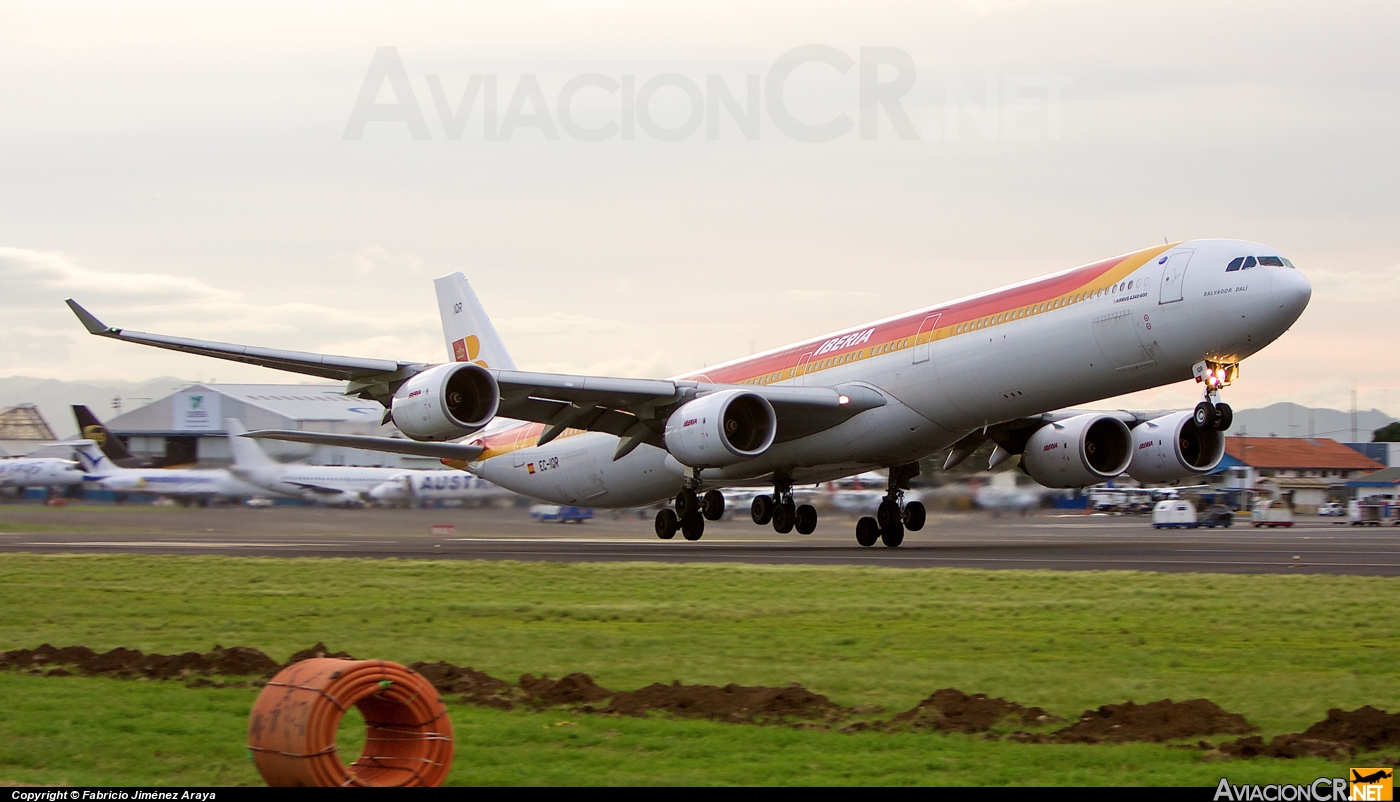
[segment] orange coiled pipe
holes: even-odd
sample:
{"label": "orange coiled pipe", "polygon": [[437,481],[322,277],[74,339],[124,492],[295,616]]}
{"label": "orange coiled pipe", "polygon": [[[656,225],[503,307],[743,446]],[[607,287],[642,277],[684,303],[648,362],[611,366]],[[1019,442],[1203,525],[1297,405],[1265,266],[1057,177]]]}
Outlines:
{"label": "orange coiled pipe", "polygon": [[[437,690],[424,677],[401,665],[387,661],[316,658],[298,662],[281,670],[262,690],[253,706],[249,726],[249,748],[262,777],[271,786],[439,786],[445,780],[453,755],[453,735],[446,708]],[[352,706],[359,708],[368,728],[363,752],[348,766],[338,756],[335,739],[343,714]]]}

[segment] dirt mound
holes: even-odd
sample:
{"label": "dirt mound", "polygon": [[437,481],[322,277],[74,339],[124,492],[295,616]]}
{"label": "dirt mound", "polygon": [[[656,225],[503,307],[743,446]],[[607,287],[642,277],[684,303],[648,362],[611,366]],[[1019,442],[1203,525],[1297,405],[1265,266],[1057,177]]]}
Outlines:
{"label": "dirt mound", "polygon": [[632,692],[620,692],[614,695],[610,705],[600,712],[642,717],[654,709],[680,716],[704,718],[737,723],[751,723],[788,718],[835,718],[849,713],[847,709],[831,702],[825,697],[796,684],[780,688],[731,684],[721,687],[709,685],[683,685],[678,680],[670,685],[657,683]]}
{"label": "dirt mound", "polygon": [[1027,726],[1062,721],[1038,707],[1028,707],[1000,698],[992,698],[982,694],[968,695],[956,689],[948,688],[936,691],[912,709],[896,715],[891,722],[892,725],[941,732],[975,733],[988,731],[996,724],[1008,721]]}
{"label": "dirt mound", "polygon": [[521,675],[519,685],[521,692],[530,700],[542,705],[583,704],[601,701],[613,696],[613,692],[599,685],[586,673],[576,672],[557,680],[551,680],[546,677],[536,678],[530,674]]}
{"label": "dirt mound", "polygon": [[319,642],[310,648],[294,652],[283,665],[290,665],[294,663],[309,659],[326,657],[352,660],[356,658],[345,652],[332,652],[323,642]]}
{"label": "dirt mound", "polygon": [[1302,733],[1302,737],[1340,743],[1359,751],[1372,751],[1382,746],[1400,745],[1400,713],[1391,714],[1368,705],[1352,711],[1345,711],[1335,708],[1328,710],[1326,718],[1310,727]]}
{"label": "dirt mound", "polygon": [[1252,736],[1221,744],[1218,748],[1221,753],[1238,758],[1268,757],[1279,758],[1293,758],[1313,756],[1327,758],[1335,758],[1350,752],[1343,744],[1332,741],[1312,739],[1298,734],[1286,734],[1277,736],[1266,744],[1261,736]]}
{"label": "dirt mound", "polygon": [[461,694],[466,702],[501,709],[512,709],[514,689],[505,682],[480,671],[442,661],[430,662],[416,662],[409,665],[410,669],[419,673],[442,694],[454,693]]}
{"label": "dirt mound", "polygon": [[1328,710],[1326,719],[1312,725],[1302,733],[1278,735],[1267,745],[1260,737],[1244,738],[1218,746],[1221,752],[1239,758],[1265,757],[1292,758],[1308,756],[1332,757],[1372,751],[1388,745],[1400,745],[1400,714],[1391,714],[1368,705],[1351,711],[1335,708]]}
{"label": "dirt mound", "polygon": [[1178,703],[1164,699],[1142,705],[1129,702],[1119,705],[1105,705],[1095,710],[1085,711],[1077,722],[1048,736],[1047,740],[1063,743],[1132,742],[1156,742],[1214,734],[1247,734],[1258,730],[1240,715],[1226,711],[1207,699],[1196,699]]}
{"label": "dirt mound", "polygon": [[61,675],[76,673],[67,669],[71,667],[79,674],[119,677],[140,677],[168,679],[194,674],[239,676],[271,674],[279,665],[263,652],[246,647],[225,648],[218,646],[208,653],[187,652],[179,655],[144,654],[138,650],[118,648],[100,654],[85,646],[57,647],[44,644],[33,650],[14,650],[0,655],[0,666],[31,670],[46,666],[58,667],[48,673]]}

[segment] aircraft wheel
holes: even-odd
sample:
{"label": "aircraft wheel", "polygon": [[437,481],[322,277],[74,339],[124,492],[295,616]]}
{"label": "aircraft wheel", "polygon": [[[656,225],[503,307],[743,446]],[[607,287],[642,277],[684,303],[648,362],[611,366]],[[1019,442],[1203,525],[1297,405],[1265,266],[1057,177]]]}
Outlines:
{"label": "aircraft wheel", "polygon": [[875,518],[867,516],[859,519],[856,528],[856,537],[858,544],[864,547],[869,547],[873,546],[880,536],[880,531],[878,523]]}
{"label": "aircraft wheel", "polygon": [[684,538],[689,541],[697,541],[702,537],[705,525],[705,521],[703,517],[698,515],[693,515],[681,521],[681,530]]}
{"label": "aircraft wheel", "polygon": [[793,530],[796,520],[796,511],[793,503],[789,500],[775,506],[773,513],[772,523],[775,531],[781,534],[787,534]]}
{"label": "aircraft wheel", "polygon": [[813,533],[817,526],[818,517],[817,510],[811,505],[803,505],[796,507],[795,514],[795,528],[800,535],[809,535]]}
{"label": "aircraft wheel", "polygon": [[754,523],[761,526],[766,525],[772,520],[774,512],[774,502],[771,496],[763,495],[759,495],[754,498],[751,507],[751,517]]}
{"label": "aircraft wheel", "polygon": [[1196,426],[1201,429],[1208,429],[1214,427],[1217,419],[1217,412],[1215,406],[1206,401],[1202,401],[1194,407],[1193,421]]}
{"label": "aircraft wheel", "polygon": [[718,490],[710,490],[703,496],[703,514],[705,518],[711,521],[719,521],[724,514],[726,502],[722,493]]}
{"label": "aircraft wheel", "polygon": [[680,525],[679,520],[674,510],[667,508],[659,511],[655,518],[655,531],[658,537],[665,540],[672,539]]}
{"label": "aircraft wheel", "polygon": [[886,547],[895,548],[901,545],[904,538],[905,529],[902,523],[896,522],[894,526],[880,529],[880,537]]}
{"label": "aircraft wheel", "polygon": [[906,504],[903,515],[903,521],[905,528],[911,531],[920,531],[923,527],[926,521],[926,511],[924,506],[921,502],[913,501]]}
{"label": "aircraft wheel", "polygon": [[1216,419],[1215,428],[1220,431],[1227,431],[1231,426],[1233,419],[1233,413],[1231,407],[1227,404],[1223,403],[1215,404]]}
{"label": "aircraft wheel", "polygon": [[683,521],[691,517],[699,511],[699,500],[693,490],[687,488],[681,490],[677,495],[674,502],[675,510],[679,519]]}
{"label": "aircraft wheel", "polygon": [[901,513],[898,505],[895,501],[888,499],[884,499],[880,504],[877,510],[876,517],[879,527],[882,531],[890,528],[900,523]]}

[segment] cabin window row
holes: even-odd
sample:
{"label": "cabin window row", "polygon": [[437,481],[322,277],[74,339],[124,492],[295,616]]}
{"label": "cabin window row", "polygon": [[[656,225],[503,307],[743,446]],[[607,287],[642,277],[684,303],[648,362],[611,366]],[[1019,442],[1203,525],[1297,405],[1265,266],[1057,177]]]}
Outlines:
{"label": "cabin window row", "polygon": [[1133,289],[1137,280],[1129,280],[1108,287],[1076,294],[1007,312],[958,325],[953,333],[961,333],[1044,312],[1110,294]]}

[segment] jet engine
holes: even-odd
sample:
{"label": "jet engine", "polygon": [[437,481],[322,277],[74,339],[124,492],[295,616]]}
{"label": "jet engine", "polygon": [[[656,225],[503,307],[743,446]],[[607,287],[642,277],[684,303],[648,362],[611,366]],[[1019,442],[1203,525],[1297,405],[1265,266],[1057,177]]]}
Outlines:
{"label": "jet engine", "polygon": [[1055,488],[1073,488],[1089,486],[1120,475],[1128,468],[1132,457],[1133,434],[1122,421],[1107,415],[1090,413],[1077,416],[1044,426],[1031,435],[1023,453],[1022,464],[1024,471],[1043,486]]}
{"label": "jet engine", "polygon": [[495,417],[500,401],[499,387],[491,373],[477,365],[468,363],[453,363],[434,367],[417,374],[403,383],[392,399],[392,420],[406,436],[419,441],[443,441],[455,439],[485,427]]}
{"label": "jet engine", "polygon": [[1214,469],[1223,458],[1225,443],[1223,432],[1213,429],[1203,429],[1193,424],[1193,411],[1182,411],[1162,416],[1142,423],[1133,430],[1133,453],[1128,473],[1139,482],[1148,483],[1174,481],[1206,473]]}
{"label": "jet engine", "polygon": [[776,432],[776,416],[770,403],[764,397],[738,389],[721,391],[700,397],[681,406],[668,417],[664,433],[664,441],[668,450],[677,461],[691,468],[706,468],[727,466],[762,455],[773,443]]}

